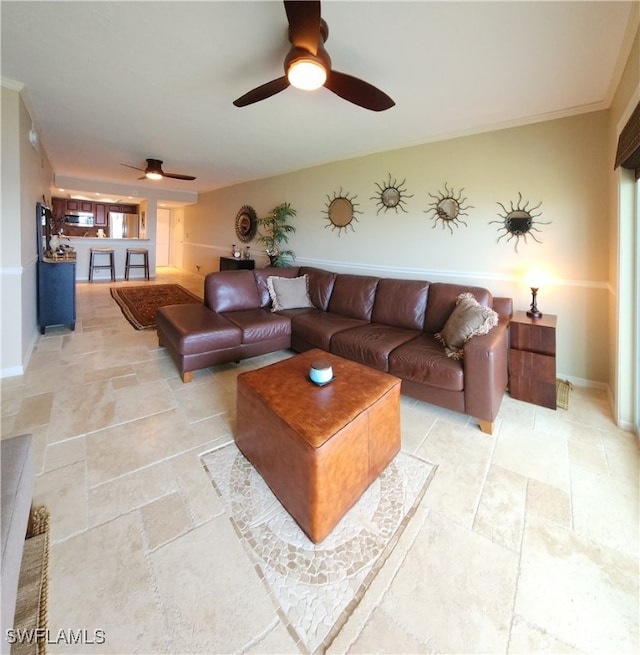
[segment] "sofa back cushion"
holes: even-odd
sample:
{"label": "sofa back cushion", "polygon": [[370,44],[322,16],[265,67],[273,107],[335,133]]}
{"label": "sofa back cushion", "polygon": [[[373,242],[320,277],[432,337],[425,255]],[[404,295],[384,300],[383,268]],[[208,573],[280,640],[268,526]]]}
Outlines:
{"label": "sofa back cushion", "polygon": [[206,276],[204,285],[205,303],[211,310],[218,312],[227,312],[258,308],[261,304],[253,271],[249,270],[239,270],[237,271],[226,271],[211,273]]}
{"label": "sofa back cushion", "polygon": [[492,307],[493,300],[490,292],[486,288],[445,283],[432,283],[429,288],[427,307],[424,330],[429,333],[434,333],[441,332],[444,327],[447,320],[455,308],[458,297],[461,293],[470,292],[480,304],[487,307]]}
{"label": "sofa back cushion", "polygon": [[416,330],[422,330],[424,326],[425,316],[429,286],[429,282],[417,280],[379,279],[372,316],[372,321],[386,325]]}
{"label": "sofa back cushion", "polygon": [[336,273],[317,268],[304,266],[300,268],[300,275],[306,274],[308,276],[309,288],[309,294],[314,305],[319,309],[326,311],[331,297],[337,275]]}
{"label": "sofa back cushion", "polygon": [[335,280],[333,291],[328,306],[329,311],[348,317],[370,321],[379,278],[375,277],[346,274],[338,274]]}
{"label": "sofa back cushion", "polygon": [[267,267],[263,269],[254,269],[253,272],[260,300],[260,306],[264,308],[269,308],[273,305],[267,284],[267,278],[271,276],[284,277],[290,278],[297,277],[302,274],[297,266],[291,267]]}

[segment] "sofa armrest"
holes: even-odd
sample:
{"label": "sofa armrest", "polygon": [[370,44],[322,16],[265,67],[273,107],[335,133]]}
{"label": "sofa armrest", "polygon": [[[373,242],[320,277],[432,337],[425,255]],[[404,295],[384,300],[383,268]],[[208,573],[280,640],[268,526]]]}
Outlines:
{"label": "sofa armrest", "polygon": [[474,337],[467,342],[464,347],[464,382],[465,412],[483,421],[493,422],[497,416],[503,396],[507,387],[508,379],[508,339],[509,317],[501,317],[498,324],[485,335]]}

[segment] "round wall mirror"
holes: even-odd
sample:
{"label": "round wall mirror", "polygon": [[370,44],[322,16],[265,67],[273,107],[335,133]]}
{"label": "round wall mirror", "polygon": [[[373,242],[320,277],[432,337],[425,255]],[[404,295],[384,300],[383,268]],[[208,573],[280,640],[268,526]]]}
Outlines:
{"label": "round wall mirror", "polygon": [[547,225],[551,222],[544,222],[536,220],[543,212],[533,213],[541,207],[542,201],[530,209],[528,200],[523,206],[523,201],[521,193],[518,193],[518,199],[517,203],[510,202],[509,210],[501,202],[497,202],[503,210],[505,214],[499,214],[500,220],[488,222],[500,224],[498,231],[500,235],[497,241],[499,242],[502,238],[507,237],[507,242],[515,238],[515,251],[518,252],[518,245],[521,238],[526,244],[528,236],[538,243],[542,243],[533,232],[542,232],[536,225]]}
{"label": "round wall mirror", "polygon": [[239,239],[244,242],[251,241],[255,236],[257,229],[257,215],[255,211],[251,206],[245,205],[239,211],[236,216],[235,225],[236,234]]}
{"label": "round wall mirror", "polygon": [[464,204],[468,200],[462,197],[462,187],[457,193],[453,187],[450,189],[446,182],[444,186],[444,191],[439,191],[436,195],[429,193],[429,196],[435,200],[429,204],[430,208],[424,213],[431,213],[434,220],[434,229],[440,220],[443,230],[445,225],[453,235],[453,227],[457,227],[461,224],[467,226],[467,223],[460,217],[468,215],[466,211],[474,206]]}
{"label": "round wall mirror", "polygon": [[344,229],[345,232],[349,228],[354,232],[353,221],[357,221],[355,214],[361,212],[355,209],[358,204],[353,202],[357,196],[350,197],[348,193],[343,195],[342,188],[338,194],[334,193],[333,197],[327,196],[327,200],[325,213],[329,223],[326,227],[331,227],[338,230],[339,237]]}
{"label": "round wall mirror", "polygon": [[344,227],[350,224],[353,219],[353,207],[350,201],[344,197],[338,197],[331,202],[329,208],[329,218],[332,224],[337,227]]}
{"label": "round wall mirror", "polygon": [[414,196],[406,193],[405,180],[399,182],[389,174],[388,180],[382,184],[376,183],[378,191],[376,195],[371,198],[377,201],[378,208],[377,213],[379,214],[381,210],[387,211],[392,209],[397,213],[399,209],[407,214],[407,210],[405,209],[406,199]]}

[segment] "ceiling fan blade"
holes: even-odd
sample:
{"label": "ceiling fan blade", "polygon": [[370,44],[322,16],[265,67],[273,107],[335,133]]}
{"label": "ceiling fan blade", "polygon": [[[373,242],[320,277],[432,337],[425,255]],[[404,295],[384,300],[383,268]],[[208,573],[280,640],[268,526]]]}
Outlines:
{"label": "ceiling fan blade", "polygon": [[285,9],[289,24],[289,35],[292,46],[304,49],[316,56],[318,46],[320,31],[321,9],[319,0],[284,0]]}
{"label": "ceiling fan blade", "polygon": [[281,77],[266,83],[250,91],[234,101],[233,104],[237,107],[243,107],[268,98],[284,90],[289,86],[289,82],[286,76]]}
{"label": "ceiling fan blade", "polygon": [[164,172],[163,177],[178,179],[183,180],[194,180],[197,179],[193,176],[178,174],[172,173],[168,173]]}
{"label": "ceiling fan blade", "polygon": [[392,107],[396,104],[388,95],[372,85],[358,78],[333,70],[329,74],[324,86],[331,91],[342,98],[366,109],[374,111],[383,111]]}
{"label": "ceiling fan blade", "polygon": [[142,171],[146,170],[138,167],[137,167],[122,163],[120,164],[123,166],[128,167],[137,170]]}

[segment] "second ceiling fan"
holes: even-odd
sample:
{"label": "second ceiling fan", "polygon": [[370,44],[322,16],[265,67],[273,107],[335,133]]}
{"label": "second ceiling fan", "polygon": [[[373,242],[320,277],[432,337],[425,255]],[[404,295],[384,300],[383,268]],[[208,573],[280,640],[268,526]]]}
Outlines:
{"label": "second ceiling fan", "polygon": [[384,92],[372,85],[360,79],[347,74],[332,70],[330,57],[323,46],[328,37],[328,25],[322,18],[319,0],[283,0],[289,24],[289,39],[291,47],[284,61],[285,75],[275,79],[252,90],[235,100],[233,104],[238,107],[243,107],[268,98],[286,89],[291,85],[307,90],[312,90],[323,86],[342,98],[366,109],[374,111],[383,111],[394,106],[395,102]]}
{"label": "second ceiling fan", "polygon": [[124,163],[121,165],[141,171],[145,174],[138,179],[145,179],[158,180],[164,178],[169,178],[192,181],[196,179],[194,176],[175,173],[167,173],[162,170],[162,161],[157,159],[148,158],[146,159],[147,165],[144,169]]}

